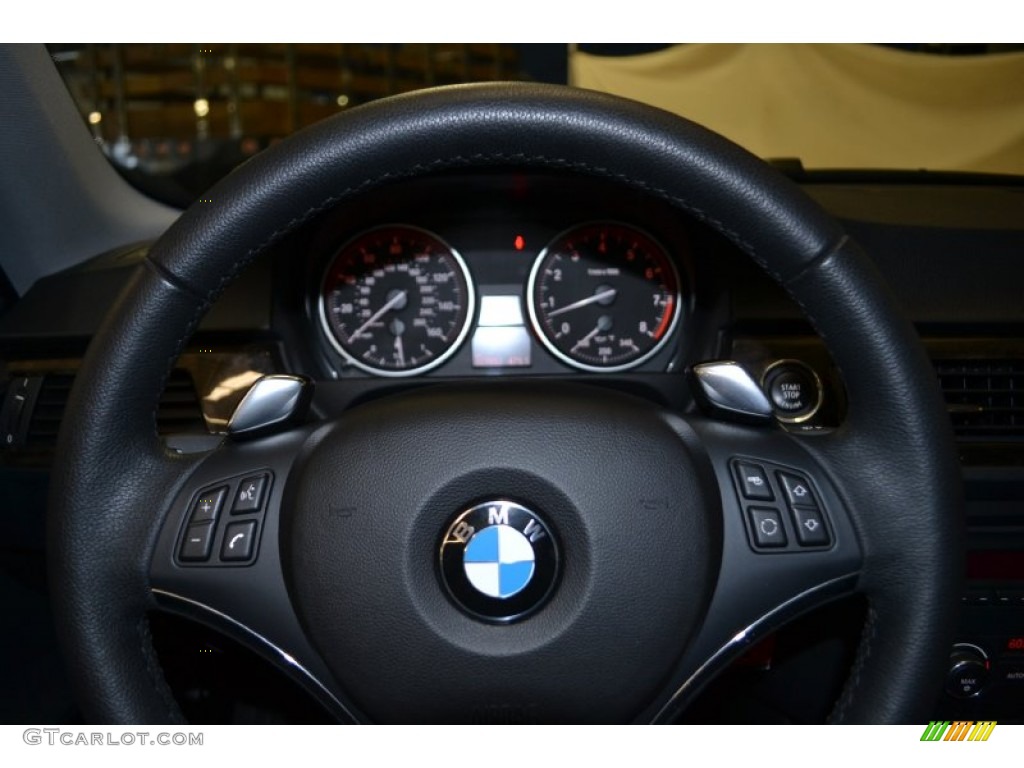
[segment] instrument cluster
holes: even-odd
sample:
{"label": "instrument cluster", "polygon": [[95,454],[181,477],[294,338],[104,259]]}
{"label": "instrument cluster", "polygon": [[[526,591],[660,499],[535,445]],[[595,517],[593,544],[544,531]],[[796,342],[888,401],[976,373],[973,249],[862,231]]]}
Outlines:
{"label": "instrument cluster", "polygon": [[611,374],[635,369],[666,370],[671,360],[661,355],[676,337],[685,310],[684,285],[677,262],[681,254],[673,254],[652,235],[636,226],[608,218],[572,224],[530,251],[522,233],[508,236],[505,263],[490,249],[468,241],[463,249],[420,225],[395,222],[370,227],[346,239],[328,261],[319,285],[316,307],[321,332],[340,362],[340,368],[381,377],[410,377],[445,369],[450,361],[455,374],[466,374],[466,365],[476,373],[581,371]]}
{"label": "instrument cluster", "polygon": [[317,379],[362,380],[354,390],[372,395],[379,385],[401,385],[425,379],[544,376],[615,380],[622,374],[637,383],[648,375],[682,371],[691,356],[708,357],[717,337],[708,322],[710,302],[717,301],[718,266],[731,264],[728,245],[714,240],[699,221],[642,190],[629,190],[614,182],[565,174],[499,170],[469,174],[451,173],[399,181],[364,191],[326,211],[278,249],[275,265],[276,326],[288,340],[294,367]]}

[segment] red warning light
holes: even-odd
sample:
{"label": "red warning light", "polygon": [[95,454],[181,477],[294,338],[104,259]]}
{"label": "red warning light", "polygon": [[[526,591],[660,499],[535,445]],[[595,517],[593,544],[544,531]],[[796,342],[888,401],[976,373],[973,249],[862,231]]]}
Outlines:
{"label": "red warning light", "polygon": [[514,240],[514,246],[515,250],[520,251],[524,250],[525,245],[525,241],[522,235],[517,235]]}

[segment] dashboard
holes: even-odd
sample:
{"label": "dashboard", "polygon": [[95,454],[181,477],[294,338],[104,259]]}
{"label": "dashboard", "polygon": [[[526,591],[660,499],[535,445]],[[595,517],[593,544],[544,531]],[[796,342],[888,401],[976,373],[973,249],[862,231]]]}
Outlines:
{"label": "dashboard", "polygon": [[[832,429],[843,423],[843,379],[797,305],[739,250],[700,222],[635,190],[567,175],[482,172],[429,176],[384,187],[318,217],[275,246],[233,284],[210,311],[180,358],[160,409],[161,430],[182,445],[221,431],[252,381],[267,373],[302,374],[318,384],[312,410],[320,419],[339,415],[354,405],[405,389],[462,380],[571,380],[619,390],[683,411],[696,409],[686,375],[700,361],[732,358],[747,367],[766,390],[781,428],[801,432]],[[804,185],[864,246],[915,322],[937,367],[956,427],[968,496],[966,514],[971,552],[961,628],[938,718],[1019,720],[1024,694],[1024,522],[1018,502],[1024,495],[1024,369],[1023,224],[1024,189],[1016,185],[891,183],[853,178],[804,180]],[[9,473],[46,469],[65,394],[89,339],[148,247],[143,242],[42,280],[0,318],[0,343],[6,383],[2,426],[9,437],[0,464]],[[761,657],[743,672],[772,666]],[[42,491],[34,488],[29,503],[40,506]]]}
{"label": "dashboard", "polygon": [[[457,380],[564,379],[617,388],[678,409],[694,406],[685,373],[699,361],[735,357],[754,372],[772,401],[780,425],[793,431],[822,430],[838,425],[845,407],[842,383],[823,345],[807,343],[810,331],[795,304],[742,253],[709,227],[638,191],[569,175],[477,173],[412,180],[368,195],[306,227],[257,266],[274,287],[268,324],[281,337],[282,368],[317,379],[325,416],[358,402],[410,387]],[[766,302],[787,317],[762,325],[754,336],[734,336],[733,313]]]}

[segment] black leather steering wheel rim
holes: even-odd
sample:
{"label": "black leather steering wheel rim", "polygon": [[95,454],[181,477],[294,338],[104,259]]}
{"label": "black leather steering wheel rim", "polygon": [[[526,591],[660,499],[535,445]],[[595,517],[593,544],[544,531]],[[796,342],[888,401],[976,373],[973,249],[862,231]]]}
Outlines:
{"label": "black leather steering wheel rim", "polygon": [[306,221],[370,188],[400,179],[453,169],[516,168],[563,171],[609,179],[663,199],[723,234],[758,262],[797,301],[824,340],[847,385],[849,404],[845,424],[832,435],[806,441],[805,448],[828,469],[850,510],[865,557],[858,587],[869,599],[869,616],[854,669],[831,719],[835,722],[913,722],[925,717],[937,688],[952,633],[960,571],[961,492],[950,429],[933,371],[913,331],[866,258],[835,223],[794,185],[737,146],[685,120],[636,103],[580,90],[534,85],[487,85],[437,89],[378,102],[316,125],[250,161],[212,189],[207,203],[190,208],[154,246],[94,339],[78,375],[61,431],[50,498],[49,535],[51,580],[59,634],[79,700],[90,721],[159,722],[181,719],[153,655],[144,613],[153,605],[148,582],[149,564],[164,516],[152,512],[145,499],[174,497],[200,459],[169,454],[155,433],[155,408],[169,370],[212,302],[250,260]]}

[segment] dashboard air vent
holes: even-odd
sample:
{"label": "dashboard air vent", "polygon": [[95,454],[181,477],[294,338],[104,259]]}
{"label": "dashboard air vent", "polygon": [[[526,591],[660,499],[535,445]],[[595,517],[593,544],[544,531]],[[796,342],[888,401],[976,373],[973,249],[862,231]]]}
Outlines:
{"label": "dashboard air vent", "polygon": [[50,448],[54,446],[74,378],[73,374],[51,373],[43,376],[34,408],[32,409],[25,441],[29,448]]}
{"label": "dashboard air vent", "polygon": [[994,440],[1024,436],[1024,360],[939,360],[935,365],[956,435],[960,437],[983,437]]}
{"label": "dashboard air vent", "polygon": [[162,434],[203,433],[207,432],[201,405],[192,376],[187,370],[175,368],[168,379],[158,407],[157,416],[158,431]]}
{"label": "dashboard air vent", "polygon": [[[24,439],[26,448],[38,450],[52,449],[55,445],[58,432],[74,379],[73,373],[49,373],[43,375]],[[157,411],[157,423],[160,434],[199,433],[207,432],[200,403],[191,374],[184,369],[174,369],[169,377]]]}

